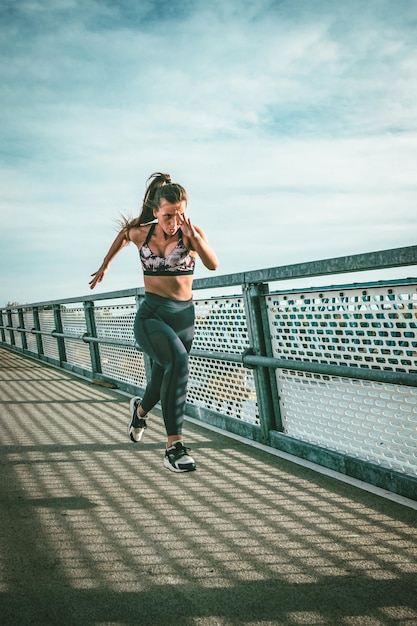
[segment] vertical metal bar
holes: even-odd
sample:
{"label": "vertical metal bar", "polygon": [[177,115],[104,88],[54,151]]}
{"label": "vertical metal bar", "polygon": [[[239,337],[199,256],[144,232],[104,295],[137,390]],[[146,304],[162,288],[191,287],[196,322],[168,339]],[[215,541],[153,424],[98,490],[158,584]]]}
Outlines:
{"label": "vertical metal bar", "polygon": [[[97,338],[97,329],[95,317],[94,301],[87,301],[83,304],[87,331],[87,335]],[[93,377],[98,373],[102,373],[101,359],[99,345],[95,342],[89,342],[90,359]]]}
{"label": "vertical metal bar", "polygon": [[13,322],[12,313],[11,309],[7,309],[7,313],[8,325],[10,327],[9,332],[10,343],[13,347],[16,345],[14,333],[13,328]]}
{"label": "vertical metal bar", "polygon": [[[281,415],[281,406],[277,380],[277,369],[268,368],[268,372],[270,380],[271,393],[273,406],[274,424],[271,424],[274,429],[281,432],[284,430],[283,427]],[[271,340],[271,334],[267,306],[266,292],[260,299],[260,306],[262,323],[265,349],[265,355],[268,357],[273,357],[273,352]]]}
{"label": "vertical metal bar", "polygon": [[[34,307],[33,310],[33,317],[34,329],[40,332],[41,328],[41,327],[38,307]],[[38,353],[38,357],[44,355],[44,353],[42,335],[37,333],[36,336],[36,340]]]}
{"label": "vertical metal bar", "polygon": [[[53,309],[55,329],[57,333],[63,333],[62,319],[61,312],[61,304],[54,304]],[[67,361],[66,355],[65,340],[61,337],[56,337],[57,343],[59,359],[61,364]]]}
{"label": "vertical metal bar", "polygon": [[[250,344],[255,354],[258,355],[265,354],[265,345],[261,314],[260,299],[263,294],[268,292],[268,285],[264,283],[257,284],[247,284],[243,285],[243,296]],[[256,367],[254,370],[255,385],[258,403],[261,432],[261,440],[266,443],[269,441],[269,431],[275,426],[273,418],[273,406],[269,374],[268,368],[262,367]]]}
{"label": "vertical metal bar", "polygon": [[25,326],[23,310],[22,308],[18,308],[18,310],[19,328],[22,329],[21,336],[22,345],[22,349],[25,351],[28,349],[27,338],[25,330],[24,332]]}
{"label": "vertical metal bar", "polygon": [[6,343],[6,339],[5,332],[3,326],[5,325],[4,312],[2,309],[1,314],[1,321],[2,325],[1,332],[1,339],[3,343]]}

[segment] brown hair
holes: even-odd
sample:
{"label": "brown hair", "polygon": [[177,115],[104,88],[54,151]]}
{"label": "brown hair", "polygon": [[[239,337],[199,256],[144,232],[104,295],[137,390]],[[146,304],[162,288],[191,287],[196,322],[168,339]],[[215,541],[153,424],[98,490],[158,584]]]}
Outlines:
{"label": "brown hair", "polygon": [[129,220],[124,218],[123,225],[127,231],[133,227],[149,223],[154,220],[154,215],[153,211],[158,208],[161,197],[168,202],[174,204],[183,201],[187,202],[187,194],[185,189],[180,185],[176,183],[172,183],[170,175],[165,173],[157,172],[151,175],[147,180],[147,185],[143,201],[140,215],[136,218]]}

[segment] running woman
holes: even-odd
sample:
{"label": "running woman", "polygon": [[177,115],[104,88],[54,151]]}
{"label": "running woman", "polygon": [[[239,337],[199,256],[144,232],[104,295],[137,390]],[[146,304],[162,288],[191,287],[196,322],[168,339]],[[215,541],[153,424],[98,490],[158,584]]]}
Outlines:
{"label": "running woman", "polygon": [[183,442],[182,430],[189,370],[188,360],[194,335],[195,314],[192,293],[193,276],[197,255],[208,270],[216,270],[218,266],[217,256],[211,247],[204,232],[192,222],[186,214],[187,200],[186,190],[180,185],[172,182],[169,174],[155,173],[149,177],[140,215],[132,220],[126,220],[107,253],[100,268],[91,275],[90,288],[94,288],[104,277],[113,259],[131,241],[138,247],[144,277],[145,297],[135,317],[134,332],[137,343],[152,359],[152,371],[143,398],[133,397],[130,404],[129,438],[135,443],[139,442],[147,425],[146,416],[160,400],[167,436],[167,444],[164,459],[164,466],[174,472],[188,472],[196,469],[196,464]]}

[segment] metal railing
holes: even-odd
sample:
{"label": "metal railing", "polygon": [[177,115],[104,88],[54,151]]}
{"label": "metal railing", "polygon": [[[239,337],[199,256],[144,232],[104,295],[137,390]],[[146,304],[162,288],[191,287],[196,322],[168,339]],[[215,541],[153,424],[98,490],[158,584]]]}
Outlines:
{"label": "metal railing", "polygon": [[[309,287],[295,286],[302,279],[417,265],[417,246],[195,280],[196,333],[190,360],[190,375],[187,400],[187,416],[307,459],[417,500],[417,279],[413,278]],[[142,288],[1,308],[1,345],[94,380],[108,381],[120,389],[135,394],[143,392],[151,363],[134,343],[133,320],[144,293]],[[239,294],[224,295],[224,290],[237,287]],[[278,288],[283,281],[294,283],[290,289]],[[209,294],[207,298],[197,297],[199,292]]]}

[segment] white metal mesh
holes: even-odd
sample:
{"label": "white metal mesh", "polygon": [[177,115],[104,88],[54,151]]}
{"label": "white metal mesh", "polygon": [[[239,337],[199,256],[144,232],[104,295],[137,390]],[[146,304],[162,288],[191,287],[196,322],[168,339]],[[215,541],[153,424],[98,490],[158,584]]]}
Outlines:
{"label": "white metal mesh", "polygon": [[[146,373],[143,355],[133,347],[126,347],[100,344],[99,348],[103,374],[115,379],[144,388],[146,384]],[[129,305],[105,306],[95,308],[95,316],[97,332],[97,336],[101,339],[117,340],[131,343],[134,347],[135,342],[133,328],[134,321],[137,309],[136,304],[128,304]]]}
{"label": "white metal mesh", "polygon": [[100,348],[101,361],[103,374],[112,378],[118,380],[144,388],[146,387],[146,374],[144,361],[142,353],[133,348],[105,345],[101,345]]}
{"label": "white metal mesh", "polygon": [[[17,328],[20,327],[19,320],[18,311],[16,310],[11,312],[12,324],[13,328]],[[22,337],[22,333],[18,331],[14,332],[15,345],[20,348],[24,347],[23,346]]]}
{"label": "white metal mesh", "polygon": [[190,362],[190,374],[188,386],[187,401],[192,404],[202,407],[255,424],[259,424],[259,418],[256,399],[256,394],[253,373],[237,363],[228,363],[224,361],[191,357]]}
{"label": "white metal mesh", "polygon": [[[255,386],[253,373],[238,363],[197,357],[191,357],[190,362],[190,377],[188,387],[187,401],[195,405],[255,424],[259,423]],[[196,313],[196,333],[193,345],[193,349],[236,354],[241,354],[249,345],[243,299],[239,297],[195,301]]]}
{"label": "white metal mesh", "polygon": [[[417,297],[415,285],[388,287],[382,285],[374,288],[319,292],[305,294],[270,294],[266,298],[272,345],[273,357],[417,373]],[[282,423],[286,433],[300,439],[413,475],[417,473],[417,388],[298,372],[290,370],[277,370],[276,375],[280,398]]]}
{"label": "white metal mesh", "polygon": [[94,311],[97,335],[100,339],[107,339],[124,341],[134,343],[134,338],[133,325],[137,309],[136,304],[130,304],[128,305],[118,305],[95,307]]}
{"label": "white metal mesh", "polygon": [[375,288],[338,290],[303,294],[272,294],[266,297],[274,357],[278,357],[342,365],[363,366],[373,368],[417,373],[417,291],[415,285],[385,287],[381,285]]}
{"label": "white metal mesh", "polygon": [[71,308],[61,307],[61,318],[63,330],[64,334],[70,335],[74,337],[81,337],[87,330],[84,311],[84,307],[75,308]]}
{"label": "white metal mesh", "polygon": [[[30,331],[35,327],[33,316],[33,310],[27,310],[25,309],[23,313],[24,322],[24,326],[26,330]],[[26,332],[26,338],[28,350],[34,353],[38,352],[36,337],[35,335],[30,333],[31,332]]]}
{"label": "white metal mesh", "polygon": [[[61,317],[63,333],[75,337],[81,337],[85,334],[87,330],[84,311],[83,307],[69,309],[65,307],[61,307]],[[81,341],[65,338],[65,344],[66,358],[68,363],[91,372],[91,360],[89,346]]]}
{"label": "white metal mesh", "polygon": [[281,415],[285,432],[290,436],[337,451],[411,475],[417,475],[417,388],[393,385],[284,370],[277,370],[277,379],[281,403]]}
{"label": "white metal mesh", "polygon": [[[51,332],[55,329],[54,314],[53,309],[40,309],[39,314],[40,330],[47,332]],[[59,355],[57,341],[56,339],[47,335],[42,335],[43,350],[45,355],[46,356],[54,359],[59,361]]]}
{"label": "white metal mesh", "polygon": [[69,364],[74,365],[88,371],[92,370],[90,353],[88,345],[80,341],[76,341],[69,339],[65,339],[65,345],[66,359]]}
{"label": "white metal mesh", "polygon": [[195,300],[196,318],[196,335],[193,344],[193,348],[210,351],[234,353],[241,354],[249,345],[244,306],[242,297],[232,297],[209,300]]}

